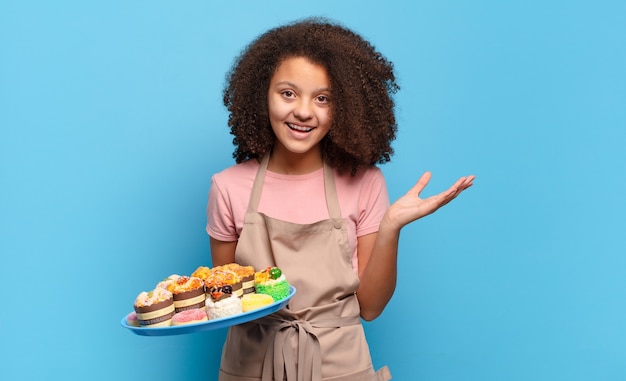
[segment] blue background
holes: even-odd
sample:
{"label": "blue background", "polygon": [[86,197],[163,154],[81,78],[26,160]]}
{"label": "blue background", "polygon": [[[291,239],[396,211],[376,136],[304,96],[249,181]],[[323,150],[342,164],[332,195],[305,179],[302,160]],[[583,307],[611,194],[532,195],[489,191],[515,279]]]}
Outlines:
{"label": "blue background", "polygon": [[626,44],[626,2],[616,1],[271,1],[0,1],[0,276],[4,297],[0,305],[0,369],[5,379],[30,380],[215,379],[225,331],[161,338],[139,337],[119,326],[137,294],[171,273],[191,273],[198,265],[210,265],[209,241],[204,231],[206,198],[212,174],[232,164],[232,146],[220,97],[225,73],[239,51],[256,35],[278,24],[311,15],[329,16],[360,32],[394,62],[402,89],[397,96],[399,133],[393,162],[383,166],[393,200],[410,188],[424,170],[433,170],[433,180],[423,195],[439,193],[461,175],[476,173],[476,185],[444,209],[407,227],[402,233],[397,291],[381,318],[365,325],[376,367],[389,364],[395,380],[626,380],[626,244],[625,240]]}

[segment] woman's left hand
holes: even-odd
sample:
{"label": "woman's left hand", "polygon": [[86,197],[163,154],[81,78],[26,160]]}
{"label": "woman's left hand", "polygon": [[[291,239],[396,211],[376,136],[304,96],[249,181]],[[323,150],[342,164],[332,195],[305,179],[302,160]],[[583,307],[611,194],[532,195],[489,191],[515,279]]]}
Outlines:
{"label": "woman's left hand", "polygon": [[414,186],[403,196],[391,205],[384,217],[391,226],[400,229],[407,224],[428,215],[433,213],[443,206],[447,204],[468,188],[472,186],[475,176],[462,177],[453,184],[448,190],[424,199],[420,198],[420,194],[429,182],[431,177],[431,173],[427,171],[420,178]]}

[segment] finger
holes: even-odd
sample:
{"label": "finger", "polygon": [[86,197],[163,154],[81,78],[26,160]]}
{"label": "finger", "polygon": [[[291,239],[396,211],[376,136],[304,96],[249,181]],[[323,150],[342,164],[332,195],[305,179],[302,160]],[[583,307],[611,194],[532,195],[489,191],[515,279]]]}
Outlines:
{"label": "finger", "polygon": [[451,188],[446,191],[440,193],[436,195],[431,196],[424,200],[426,205],[425,209],[428,210],[428,215],[434,212],[451,201],[456,197],[456,188]]}
{"label": "finger", "polygon": [[446,191],[444,196],[448,199],[445,203],[449,202],[455,198],[462,192],[473,185],[474,176],[470,176],[468,177],[463,177],[458,180],[453,186]]}
{"label": "finger", "polygon": [[472,186],[473,185],[473,181],[475,178],[475,176],[473,175],[469,176],[468,176],[463,184],[462,183],[461,189],[464,190]]}
{"label": "finger", "polygon": [[409,193],[413,194],[411,195],[419,196],[423,190],[429,182],[431,178],[431,172],[427,171],[422,174],[422,175],[414,186],[410,189]]}
{"label": "finger", "polygon": [[442,195],[447,198],[448,197],[454,197],[459,191],[465,189],[463,188],[466,182],[467,178],[465,177],[461,177],[446,191],[442,192]]}
{"label": "finger", "polygon": [[471,176],[467,176],[466,179],[465,183],[468,184],[474,183],[473,182],[475,178],[475,175],[469,175]]}

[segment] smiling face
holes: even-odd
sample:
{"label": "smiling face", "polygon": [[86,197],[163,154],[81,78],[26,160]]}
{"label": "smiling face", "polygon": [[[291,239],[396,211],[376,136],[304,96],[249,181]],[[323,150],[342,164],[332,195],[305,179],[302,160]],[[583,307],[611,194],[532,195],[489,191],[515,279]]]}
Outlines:
{"label": "smiling face", "polygon": [[273,161],[280,160],[289,163],[307,163],[310,167],[321,166],[321,151],[320,142],[328,132],[331,124],[330,83],[327,73],[324,67],[313,63],[304,57],[286,58],[279,66],[271,79],[268,94],[269,119],[276,138],[273,153]]}

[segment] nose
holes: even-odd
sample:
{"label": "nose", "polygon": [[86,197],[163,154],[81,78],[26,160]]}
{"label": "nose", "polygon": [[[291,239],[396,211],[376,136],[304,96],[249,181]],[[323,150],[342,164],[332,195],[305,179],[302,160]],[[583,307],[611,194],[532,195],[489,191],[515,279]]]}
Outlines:
{"label": "nose", "polygon": [[305,100],[300,100],[295,106],[293,111],[294,115],[295,116],[300,120],[307,120],[311,119],[313,115],[313,111],[311,106],[309,102]]}

